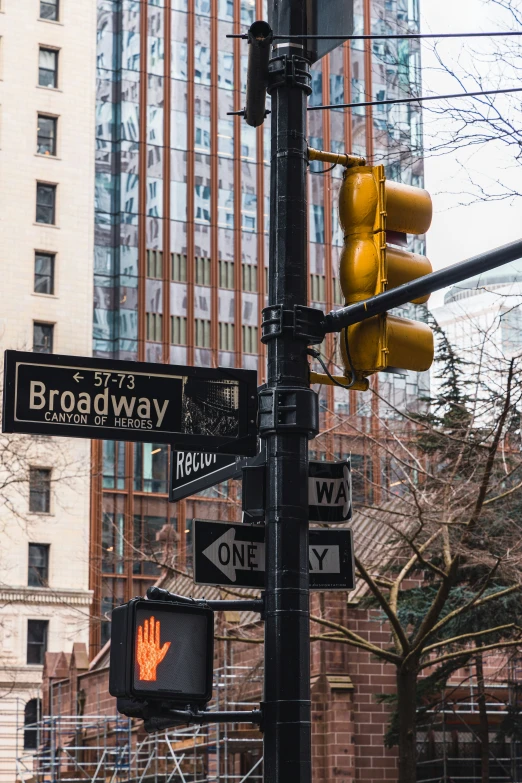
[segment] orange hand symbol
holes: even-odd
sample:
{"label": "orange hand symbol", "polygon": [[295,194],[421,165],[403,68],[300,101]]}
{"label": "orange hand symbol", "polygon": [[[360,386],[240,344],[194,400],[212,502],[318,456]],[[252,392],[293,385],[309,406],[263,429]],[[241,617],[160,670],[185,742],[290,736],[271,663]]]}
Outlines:
{"label": "orange hand symbol", "polygon": [[150,621],[145,619],[143,629],[141,625],[138,627],[137,650],[137,659],[139,667],[139,681],[156,681],[156,672],[158,664],[163,660],[169,648],[171,643],[167,641],[160,649],[160,622],[155,620],[154,616],[150,616]]}

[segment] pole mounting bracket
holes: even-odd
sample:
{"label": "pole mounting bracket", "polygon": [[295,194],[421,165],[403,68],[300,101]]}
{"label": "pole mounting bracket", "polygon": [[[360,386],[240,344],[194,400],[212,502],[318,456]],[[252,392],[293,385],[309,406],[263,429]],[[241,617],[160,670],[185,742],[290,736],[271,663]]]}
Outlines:
{"label": "pole mounting bracket", "polygon": [[300,387],[279,387],[277,388],[263,388],[259,393],[259,434],[262,439],[273,433],[283,434],[290,431],[294,433],[305,433],[310,440],[319,433],[319,421],[318,394],[311,389]]}
{"label": "pole mounting bracket", "polygon": [[324,313],[320,310],[302,305],[294,305],[293,309],[284,309],[282,305],[275,305],[264,308],[262,312],[261,341],[266,344],[271,340],[281,336],[286,331],[291,332],[295,339],[303,340],[307,345],[320,344],[323,340],[325,335],[324,324]]}
{"label": "pole mounting bracket", "polygon": [[307,96],[312,93],[310,67],[309,61],[302,56],[282,54],[272,58],[269,62],[268,69],[268,80],[267,91],[269,95],[274,90],[282,86],[291,87],[296,87],[302,89]]}

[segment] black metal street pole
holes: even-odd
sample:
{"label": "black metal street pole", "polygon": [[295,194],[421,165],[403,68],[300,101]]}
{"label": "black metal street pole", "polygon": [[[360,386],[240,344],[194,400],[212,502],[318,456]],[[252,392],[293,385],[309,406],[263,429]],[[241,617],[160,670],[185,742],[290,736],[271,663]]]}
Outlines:
{"label": "black metal street pole", "polygon": [[[311,783],[311,765],[308,518],[308,438],[317,433],[318,423],[317,395],[310,389],[306,339],[295,335],[292,323],[295,305],[307,305],[307,193],[306,98],[310,91],[309,63],[304,48],[294,39],[290,45],[280,41],[270,60],[268,90],[271,95],[271,188],[269,282],[269,307],[264,310],[264,321],[270,321],[271,327],[263,332],[268,354],[267,384],[260,392],[260,436],[266,439],[267,454],[266,517],[265,676],[263,714],[265,783]],[[306,3],[301,0],[274,0],[272,26],[281,34],[300,34],[306,31]]]}

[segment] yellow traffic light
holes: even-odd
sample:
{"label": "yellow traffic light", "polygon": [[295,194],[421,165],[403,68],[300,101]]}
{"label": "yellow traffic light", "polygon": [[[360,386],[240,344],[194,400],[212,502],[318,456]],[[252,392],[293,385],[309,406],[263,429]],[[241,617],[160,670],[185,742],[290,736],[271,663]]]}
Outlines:
{"label": "yellow traffic light", "polygon": [[[431,272],[431,264],[426,257],[387,244],[387,231],[405,234],[424,234],[430,226],[432,214],[431,198],[425,190],[386,180],[383,166],[357,166],[346,168],[339,198],[339,216],[344,235],[344,247],[341,255],[339,277],[346,304],[359,302]],[[359,381],[371,374],[391,368],[419,371],[428,370],[433,360],[433,333],[426,324],[387,314],[383,314],[350,326],[341,333],[340,339],[342,356],[347,376],[351,377],[352,370]],[[427,301],[428,297],[413,301],[417,304]]]}

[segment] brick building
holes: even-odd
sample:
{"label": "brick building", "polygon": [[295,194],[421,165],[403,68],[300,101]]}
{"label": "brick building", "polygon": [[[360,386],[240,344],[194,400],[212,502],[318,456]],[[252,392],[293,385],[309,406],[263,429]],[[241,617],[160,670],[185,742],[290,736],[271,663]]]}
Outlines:
{"label": "brick building", "polygon": [[[109,644],[89,663],[85,645],[79,644],[69,653],[48,653],[44,667],[43,710],[46,717],[34,727],[40,749],[35,760],[27,758],[27,780],[43,783],[49,772],[60,773],[70,781],[107,779],[120,783],[145,780],[149,783],[161,783],[181,773],[186,781],[232,783],[246,777],[254,782],[262,779],[262,734],[250,724],[230,724],[193,727],[181,726],[146,736],[141,722],[117,715],[115,701],[108,693]],[[389,723],[390,709],[380,698],[396,691],[395,669],[363,651],[335,642],[311,641],[312,746],[314,783],[341,783],[397,781],[397,751],[384,746]],[[417,733],[419,783],[456,780],[472,783],[480,778],[480,744],[478,740],[478,707],[474,669],[470,667],[453,673],[438,705],[423,718]],[[216,613],[213,709],[250,709],[262,700],[263,680],[262,624],[253,612]],[[520,706],[517,684],[522,673],[516,661],[492,655],[484,656],[487,710],[490,727],[491,781],[516,780],[522,771],[522,756],[518,742],[497,739],[498,726],[511,708]],[[372,643],[386,647],[391,641],[390,629],[379,611],[366,606],[367,585],[360,579],[352,592],[311,593],[312,636],[321,630],[313,621],[314,616],[348,627]],[[397,549],[391,529],[396,528],[397,501],[389,509],[354,515],[353,527],[356,551],[363,562],[383,566]],[[230,597],[230,591],[194,585],[189,574],[165,574],[158,584],[178,594],[210,598]],[[236,590],[236,595],[246,597],[248,590]]]}

